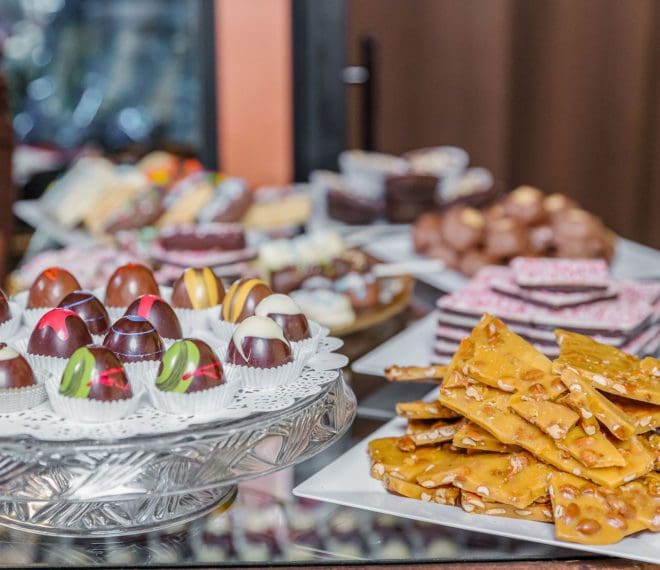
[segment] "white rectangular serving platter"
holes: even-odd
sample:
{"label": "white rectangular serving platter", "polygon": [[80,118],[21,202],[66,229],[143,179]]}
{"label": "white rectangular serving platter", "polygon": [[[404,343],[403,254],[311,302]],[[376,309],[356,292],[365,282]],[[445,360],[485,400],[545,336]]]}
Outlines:
{"label": "white rectangular serving platter", "polygon": [[433,351],[433,345],[437,320],[437,313],[433,311],[384,343],[354,362],[351,367],[355,373],[378,376],[383,376],[384,369],[391,365],[408,366],[426,366],[430,364]]}
{"label": "white rectangular serving platter", "polygon": [[293,490],[295,496],[337,504],[465,530],[544,544],[552,546],[651,563],[660,564],[660,536],[650,532],[643,532],[624,539],[617,544],[605,546],[589,546],[561,541],[554,538],[554,525],[545,523],[482,515],[470,515],[460,508],[425,502],[394,495],[387,492],[380,482],[370,477],[370,464],[367,453],[368,440],[384,437],[399,436],[404,433],[405,421],[396,417],[336,460]]}
{"label": "white rectangular serving platter", "polygon": [[[611,266],[612,274],[616,277],[622,279],[660,279],[660,251],[642,245],[625,239],[618,239],[616,247],[616,254]],[[426,259],[414,251],[411,231],[396,231],[387,235],[382,235],[375,241],[362,247],[366,252],[386,262],[397,262]],[[465,276],[458,272],[450,269],[440,271],[415,275],[417,279],[441,291],[449,293],[459,290],[467,284],[468,280]]]}

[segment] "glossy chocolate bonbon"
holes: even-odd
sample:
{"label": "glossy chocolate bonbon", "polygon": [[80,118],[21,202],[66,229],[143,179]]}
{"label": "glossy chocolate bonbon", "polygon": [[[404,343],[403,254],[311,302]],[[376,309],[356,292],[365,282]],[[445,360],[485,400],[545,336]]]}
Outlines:
{"label": "glossy chocolate bonbon", "polygon": [[143,295],[134,301],[128,308],[125,315],[131,315],[140,317],[149,321],[153,326],[161,337],[173,339],[180,339],[182,335],[181,325],[176,314],[170,305],[160,297],[156,295]]}
{"label": "glossy chocolate bonbon", "polygon": [[0,324],[1,324],[7,321],[12,317],[11,312],[6,294],[0,288]]}
{"label": "glossy chocolate bonbon", "polygon": [[141,264],[135,263],[129,263],[118,268],[109,279],[106,289],[105,296],[105,304],[109,307],[128,307],[134,300],[143,295],[151,294],[156,295],[160,294],[158,285],[151,270],[147,267]]}
{"label": "glossy chocolate bonbon", "polygon": [[216,387],[225,383],[223,368],[218,357],[208,344],[198,339],[183,339],[172,344],[163,356],[156,385],[161,391],[181,393],[193,393]]}
{"label": "glossy chocolate bonbon", "polygon": [[70,310],[62,308],[54,308],[42,316],[33,330],[29,340],[27,349],[29,353],[36,355],[68,358],[80,347],[92,343],[92,338],[84,322],[78,314]]}
{"label": "glossy chocolate bonbon", "polygon": [[107,311],[101,301],[91,293],[87,291],[72,291],[59,303],[59,307],[71,310],[75,312],[82,318],[91,334],[96,335],[104,335],[108,331],[110,324],[110,320]]}
{"label": "glossy chocolate bonbon", "polygon": [[222,304],[225,294],[224,286],[221,281],[209,267],[201,268],[187,268],[177,280],[173,283],[172,298],[172,306],[178,308],[182,308],[199,310],[213,307]]}
{"label": "glossy chocolate bonbon", "polygon": [[35,385],[36,383],[32,370],[26,359],[15,350],[4,343],[0,343],[0,390],[5,389],[23,388]]}
{"label": "glossy chocolate bonbon", "polygon": [[44,308],[57,307],[63,298],[71,292],[82,288],[76,278],[68,271],[59,267],[52,267],[43,271],[35,280],[29,290],[27,301],[27,308]]}
{"label": "glossy chocolate bonbon", "polygon": [[296,342],[311,338],[311,333],[308,320],[299,307],[291,298],[286,295],[280,294],[274,294],[267,297],[259,303],[255,309],[255,315],[262,317],[269,317],[279,325],[283,330],[285,338],[290,342]]}
{"label": "glossy chocolate bonbon", "polygon": [[271,319],[264,317],[253,316],[248,318],[239,325],[233,335],[227,351],[227,361],[236,365],[267,369],[282,366],[293,361],[293,357],[290,344],[285,337],[281,327]]}
{"label": "glossy chocolate bonbon", "polygon": [[231,323],[239,323],[249,317],[254,315],[254,310],[259,302],[272,293],[271,289],[264,281],[254,278],[245,278],[234,282],[227,292],[222,307],[222,319]]}
{"label": "glossy chocolate bonbon", "polygon": [[131,315],[122,317],[112,325],[104,340],[103,345],[113,351],[122,362],[126,363],[150,360],[161,360],[164,348],[162,339],[151,323],[140,317]]}

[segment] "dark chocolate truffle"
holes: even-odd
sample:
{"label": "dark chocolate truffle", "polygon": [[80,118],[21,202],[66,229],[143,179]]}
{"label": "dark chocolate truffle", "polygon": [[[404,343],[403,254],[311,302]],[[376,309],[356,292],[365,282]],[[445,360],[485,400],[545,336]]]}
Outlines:
{"label": "dark chocolate truffle", "polygon": [[4,343],[0,343],[0,389],[8,389],[28,387],[36,384],[32,370],[26,359],[16,351]]}
{"label": "dark chocolate truffle", "polygon": [[110,325],[110,320],[107,312],[100,300],[91,293],[86,291],[75,291],[70,293],[60,302],[59,307],[71,310],[75,312],[82,318],[91,334],[96,335],[105,335]]}
{"label": "dark chocolate truffle", "polygon": [[170,305],[160,297],[156,295],[143,295],[134,301],[128,308],[125,315],[132,315],[137,316],[149,321],[153,326],[161,337],[173,339],[180,339],[182,336],[182,331],[178,318]]}
{"label": "dark chocolate truffle", "polygon": [[254,309],[259,302],[272,293],[271,289],[264,281],[254,278],[245,278],[234,282],[227,292],[222,307],[222,319],[231,323],[239,323],[254,314]]}
{"label": "dark chocolate truffle", "polygon": [[0,324],[1,324],[7,321],[12,317],[6,294],[0,288]]}
{"label": "dark chocolate truffle", "polygon": [[140,317],[131,315],[122,317],[112,325],[104,340],[103,345],[113,351],[122,362],[126,363],[147,360],[160,360],[163,353],[163,343],[161,337],[150,322]]}
{"label": "dark chocolate truffle", "polygon": [[191,393],[206,390],[224,384],[225,380],[222,366],[217,355],[209,345],[199,339],[183,339],[172,344],[163,356],[156,384],[157,388],[162,391],[182,393]]}
{"label": "dark chocolate truffle", "polygon": [[143,265],[135,263],[129,263],[118,268],[109,279],[106,289],[105,298],[105,304],[110,307],[126,307],[140,296],[149,294],[160,295],[159,289],[152,272],[149,268]]}
{"label": "dark chocolate truffle", "polygon": [[80,347],[92,343],[92,338],[83,320],[73,311],[62,308],[54,308],[46,313],[38,322],[31,334],[27,349],[30,354],[68,358]]}
{"label": "dark chocolate truffle", "polygon": [[285,338],[291,342],[297,342],[310,338],[311,334],[308,320],[299,307],[289,296],[281,294],[274,294],[267,297],[259,303],[255,309],[255,316],[268,317],[275,321],[283,330]]}
{"label": "dark chocolate truffle", "polygon": [[80,285],[74,276],[66,270],[58,267],[52,267],[43,271],[36,279],[29,290],[27,302],[27,308],[34,308],[57,307],[62,299],[70,292],[81,289]]}
{"label": "dark chocolate truffle", "polygon": [[224,286],[222,282],[209,267],[202,268],[187,268],[177,280],[173,283],[172,300],[172,307],[200,310],[210,308],[222,304],[225,294]]}
{"label": "dark chocolate truffle", "polygon": [[264,317],[252,316],[244,320],[237,328],[230,342],[227,353],[227,360],[232,364],[260,368],[273,368],[287,364],[293,361],[292,351],[289,343],[286,339],[280,326],[271,319]]}
{"label": "dark chocolate truffle", "polygon": [[108,401],[128,399],[132,397],[133,393],[121,362],[113,352],[105,347],[91,345],[77,349],[70,358],[63,373],[59,393],[65,396],[75,398]]}

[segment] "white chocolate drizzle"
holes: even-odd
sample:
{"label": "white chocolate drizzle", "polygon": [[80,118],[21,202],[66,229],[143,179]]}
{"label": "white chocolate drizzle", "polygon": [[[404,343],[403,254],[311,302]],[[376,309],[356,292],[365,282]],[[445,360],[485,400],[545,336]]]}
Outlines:
{"label": "white chocolate drizzle", "polygon": [[11,360],[18,357],[19,353],[9,346],[4,346],[6,347],[0,348],[0,361]]}
{"label": "white chocolate drizzle", "polygon": [[243,341],[247,338],[277,339],[283,341],[287,346],[291,346],[284,336],[282,328],[274,321],[268,317],[258,316],[251,316],[244,320],[236,329],[232,337],[235,346],[243,358],[247,361],[247,357],[243,350]]}
{"label": "white chocolate drizzle", "polygon": [[272,294],[261,300],[254,310],[255,316],[266,317],[272,314],[293,315],[297,315],[302,313],[300,308],[290,296],[282,294]]}

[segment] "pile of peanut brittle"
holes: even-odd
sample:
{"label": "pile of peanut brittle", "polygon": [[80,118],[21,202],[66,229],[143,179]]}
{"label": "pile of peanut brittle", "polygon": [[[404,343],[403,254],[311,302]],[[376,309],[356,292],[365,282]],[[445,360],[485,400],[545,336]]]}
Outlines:
{"label": "pile of peanut brittle", "polygon": [[655,432],[660,420],[660,360],[653,358],[640,359],[576,333],[555,331],[562,351],[554,363],[494,317],[486,314],[468,337],[463,340],[448,367],[405,368],[391,367],[385,374],[392,380],[442,379],[437,402],[413,402],[397,404],[397,414],[408,420],[405,436],[370,441],[371,472],[389,491],[410,498],[458,506],[471,513],[555,523],[556,538],[584,544],[612,544],[635,532],[660,530],[660,437]]}

